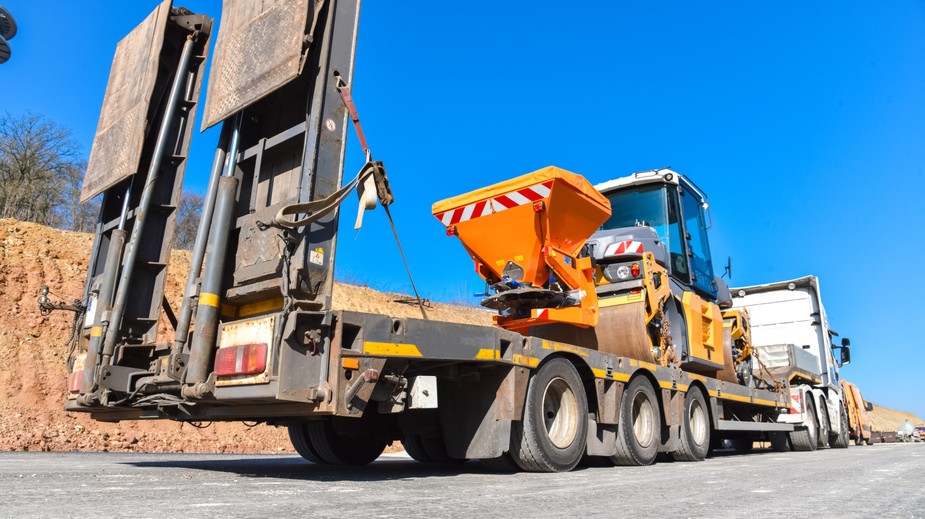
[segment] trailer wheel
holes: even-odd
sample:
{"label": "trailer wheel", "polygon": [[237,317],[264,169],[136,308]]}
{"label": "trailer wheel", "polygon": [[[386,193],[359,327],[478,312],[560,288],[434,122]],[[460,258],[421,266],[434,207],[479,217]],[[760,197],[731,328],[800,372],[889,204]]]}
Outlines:
{"label": "trailer wheel", "polygon": [[824,448],[829,446],[831,430],[827,407],[827,403],[823,399],[823,403],[820,409],[820,412],[818,416],[819,420],[819,432],[817,440],[818,444],[818,448]]}
{"label": "trailer wheel", "polygon": [[708,411],[705,399],[701,390],[695,387],[688,391],[685,397],[685,411],[681,428],[680,444],[678,450],[670,454],[676,461],[701,461],[705,459],[710,447],[711,430]]}
{"label": "trailer wheel", "polygon": [[306,426],[312,445],[318,454],[325,462],[336,465],[350,465],[357,466],[369,464],[379,457],[386,446],[385,442],[372,438],[349,437],[340,435],[334,428],[331,420],[306,422]]}
{"label": "trailer wheel", "polygon": [[782,432],[769,432],[768,435],[772,450],[776,452],[786,452],[791,450],[788,435]]}
{"label": "trailer wheel", "polygon": [[434,463],[433,459],[429,457],[423,446],[421,436],[416,434],[407,434],[402,441],[405,450],[410,457],[415,460],[422,463]]}
{"label": "trailer wheel", "polygon": [[512,424],[511,458],[524,470],[542,472],[562,472],[571,470],[578,464],[586,450],[588,419],[588,409],[587,398],[578,372],[570,362],[561,358],[556,358],[543,365],[529,380],[523,419]]}
{"label": "trailer wheel", "polygon": [[841,408],[840,417],[841,432],[829,440],[830,447],[835,448],[848,448],[849,444],[849,427],[847,413],[843,405]]}
{"label": "trailer wheel", "polygon": [[625,391],[621,402],[620,421],[617,431],[617,451],[611,459],[617,465],[649,465],[653,463],[657,455],[660,441],[661,425],[661,416],[660,407],[654,390],[648,380],[644,377],[637,377],[631,381]]}
{"label": "trailer wheel", "polygon": [[461,463],[465,461],[464,459],[458,459],[449,456],[443,439],[436,437],[427,437],[416,434],[407,434],[403,440],[406,450],[411,457],[417,461],[424,463],[436,463],[440,464],[457,463]]}
{"label": "trailer wheel", "polygon": [[317,464],[327,464],[327,462],[319,456],[317,452],[311,444],[306,423],[298,423],[287,426],[291,443],[298,454],[308,461]]}
{"label": "trailer wheel", "polygon": [[796,451],[813,451],[817,449],[818,443],[818,431],[814,405],[811,397],[806,400],[806,404],[804,410],[806,424],[804,429],[797,430],[789,433],[792,448]]}

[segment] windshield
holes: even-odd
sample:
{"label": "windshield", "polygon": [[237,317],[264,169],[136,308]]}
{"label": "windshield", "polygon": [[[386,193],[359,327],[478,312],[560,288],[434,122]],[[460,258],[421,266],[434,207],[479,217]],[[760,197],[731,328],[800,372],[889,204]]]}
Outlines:
{"label": "windshield", "polygon": [[611,192],[606,195],[611,202],[612,216],[602,225],[601,230],[615,229],[623,227],[646,226],[652,227],[663,241],[668,239],[666,194],[662,184],[657,183],[647,186],[637,187]]}

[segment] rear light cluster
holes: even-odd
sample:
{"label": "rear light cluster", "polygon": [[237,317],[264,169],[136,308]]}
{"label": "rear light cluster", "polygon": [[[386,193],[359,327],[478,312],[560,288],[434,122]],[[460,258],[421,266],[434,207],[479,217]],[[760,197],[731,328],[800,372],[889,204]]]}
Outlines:
{"label": "rear light cluster", "polygon": [[639,278],[641,271],[641,267],[638,261],[631,264],[611,264],[603,267],[603,271],[606,278],[611,282],[616,282]]}
{"label": "rear light cluster", "polygon": [[215,371],[217,376],[252,375],[262,373],[266,370],[268,348],[266,343],[250,344],[220,348],[216,354],[215,365]]}

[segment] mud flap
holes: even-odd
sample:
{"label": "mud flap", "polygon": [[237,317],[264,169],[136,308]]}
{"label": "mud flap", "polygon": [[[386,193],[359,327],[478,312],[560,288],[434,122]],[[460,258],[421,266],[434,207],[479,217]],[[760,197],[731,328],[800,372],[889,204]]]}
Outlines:
{"label": "mud flap", "polygon": [[478,459],[488,459],[500,457],[509,448],[511,433],[511,421],[521,419],[529,372],[526,368],[506,366],[482,371],[475,375],[452,381],[442,381],[438,391],[440,398],[440,421],[448,454],[453,458]]}

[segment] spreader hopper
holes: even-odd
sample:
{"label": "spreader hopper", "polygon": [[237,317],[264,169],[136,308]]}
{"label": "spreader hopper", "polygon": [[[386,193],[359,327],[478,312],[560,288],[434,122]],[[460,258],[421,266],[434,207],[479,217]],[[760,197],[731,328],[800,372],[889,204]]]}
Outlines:
{"label": "spreader hopper", "polygon": [[586,240],[611,214],[609,201],[581,176],[555,167],[548,167],[525,175],[435,203],[432,212],[446,227],[448,236],[457,236],[476,263],[477,272],[498,292],[481,303],[485,306],[501,310],[499,324],[510,329],[519,329],[548,322],[565,322],[582,326],[596,325],[596,299],[590,258],[577,258]]}

